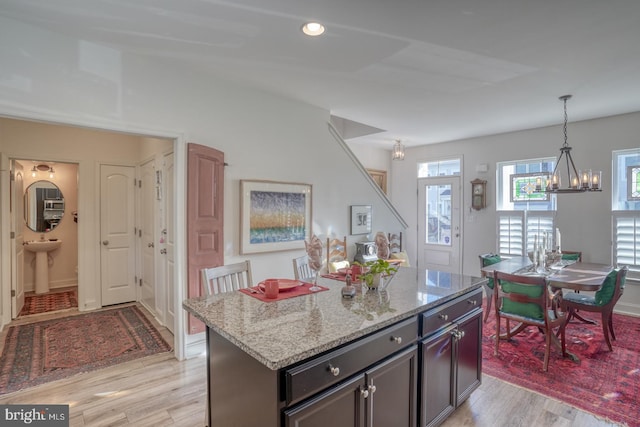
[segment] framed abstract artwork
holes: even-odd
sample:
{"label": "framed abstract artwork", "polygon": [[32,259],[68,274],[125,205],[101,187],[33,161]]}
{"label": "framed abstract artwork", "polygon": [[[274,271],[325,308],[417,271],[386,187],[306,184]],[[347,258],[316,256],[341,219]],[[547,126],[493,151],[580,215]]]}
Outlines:
{"label": "framed abstract artwork", "polygon": [[300,249],[304,249],[304,241],[310,239],[311,229],[312,195],[312,186],[309,184],[266,181],[240,180],[240,212],[241,216],[240,227],[240,253],[245,254]]}
{"label": "framed abstract artwork", "polygon": [[371,233],[372,227],[372,205],[351,205],[351,235],[362,234],[366,234]]}

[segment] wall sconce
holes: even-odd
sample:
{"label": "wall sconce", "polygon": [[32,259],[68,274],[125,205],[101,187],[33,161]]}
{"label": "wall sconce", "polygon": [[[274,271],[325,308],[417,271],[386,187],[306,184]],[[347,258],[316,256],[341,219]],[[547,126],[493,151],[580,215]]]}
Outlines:
{"label": "wall sconce", "polygon": [[392,153],[392,160],[404,160],[405,154],[404,150],[404,146],[399,139],[398,139],[394,145]]}
{"label": "wall sconce", "polygon": [[52,167],[49,167],[49,178],[52,179],[54,178],[55,171],[54,170]]}

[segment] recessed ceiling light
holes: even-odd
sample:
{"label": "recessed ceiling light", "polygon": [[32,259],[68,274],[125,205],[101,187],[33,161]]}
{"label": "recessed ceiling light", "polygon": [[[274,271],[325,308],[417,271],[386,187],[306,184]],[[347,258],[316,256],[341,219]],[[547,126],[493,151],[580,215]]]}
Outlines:
{"label": "recessed ceiling light", "polygon": [[304,34],[311,36],[318,36],[324,33],[325,29],[323,25],[317,22],[308,22],[303,25],[301,29],[302,30]]}

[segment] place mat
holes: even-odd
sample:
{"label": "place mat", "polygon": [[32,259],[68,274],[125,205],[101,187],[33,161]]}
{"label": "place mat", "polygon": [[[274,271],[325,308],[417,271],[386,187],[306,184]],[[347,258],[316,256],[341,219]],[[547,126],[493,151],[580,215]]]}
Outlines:
{"label": "place mat", "polygon": [[[283,291],[278,293],[278,297],[274,299],[266,298],[265,294],[261,292],[256,293],[252,293],[249,289],[244,288],[239,290],[240,292],[265,302],[273,302],[290,298],[317,293],[320,292],[329,290],[329,288],[323,286],[317,285],[320,289],[314,292],[309,289],[314,285],[306,282],[301,282],[301,285],[290,290]],[[252,287],[253,289],[258,288],[256,287]]]}
{"label": "place mat", "polygon": [[321,277],[330,279],[337,280],[345,282],[346,280],[346,275],[337,273],[325,273],[327,274],[322,274]]}

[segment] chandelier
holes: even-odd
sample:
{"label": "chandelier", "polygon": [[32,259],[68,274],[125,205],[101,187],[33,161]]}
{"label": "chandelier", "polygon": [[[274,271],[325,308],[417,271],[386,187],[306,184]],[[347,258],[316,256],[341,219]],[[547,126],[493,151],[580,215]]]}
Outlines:
{"label": "chandelier", "polygon": [[[575,165],[571,155],[572,148],[567,144],[567,101],[573,96],[569,95],[564,95],[558,98],[564,102],[564,142],[560,149],[560,153],[551,176],[546,178],[546,182],[543,189],[543,178],[536,178],[536,191],[539,192],[543,191],[549,193],[577,193],[589,191],[602,191],[602,171],[587,169],[578,170]],[[565,187],[562,186],[562,182],[566,176]]]}
{"label": "chandelier", "polygon": [[404,160],[405,154],[404,150],[404,146],[398,138],[395,143],[393,148],[392,155],[392,160]]}

